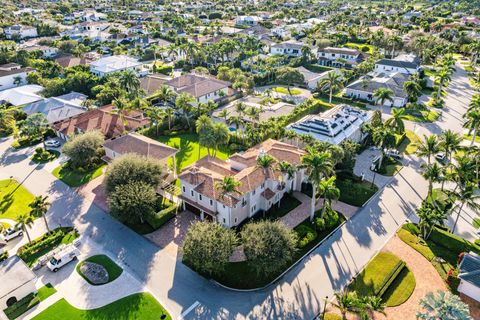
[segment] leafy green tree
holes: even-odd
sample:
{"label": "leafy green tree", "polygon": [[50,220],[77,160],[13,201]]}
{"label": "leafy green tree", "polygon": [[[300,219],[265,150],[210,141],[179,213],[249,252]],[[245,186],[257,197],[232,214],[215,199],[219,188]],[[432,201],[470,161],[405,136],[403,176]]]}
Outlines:
{"label": "leafy green tree", "polygon": [[16,130],[16,122],[15,117],[13,112],[9,110],[0,110],[0,136],[7,136],[13,134]]}
{"label": "leafy green tree", "polygon": [[153,186],[152,185],[142,181],[132,181],[125,184],[117,185],[114,190],[108,193],[108,202],[111,214],[122,222],[134,223],[144,223],[146,219],[154,214],[155,212],[157,201],[157,195]]}
{"label": "leafy green tree", "polygon": [[197,221],[189,229],[185,237],[182,247],[183,259],[196,270],[209,275],[220,274],[224,271],[227,264],[238,242],[235,232],[216,223],[203,222]]}
{"label": "leafy green tree", "polygon": [[296,250],[297,242],[297,238],[296,233],[289,229],[282,223],[278,221],[270,221],[266,220],[258,222],[246,224],[241,233],[241,237],[245,255],[248,263],[259,276],[267,276],[282,269],[288,263],[293,259]]}
{"label": "leafy green tree", "polygon": [[155,189],[158,187],[162,173],[162,165],[157,160],[137,155],[138,154],[125,154],[118,158],[116,158],[108,168],[105,177],[106,190],[108,194],[114,191],[117,186],[125,185],[134,182],[143,182],[151,186]]}
{"label": "leafy green tree", "polygon": [[62,150],[69,158],[70,164],[75,168],[80,168],[89,169],[99,164],[104,153],[103,145],[105,140],[103,134],[98,131],[87,131],[87,132],[74,136],[65,143]]}
{"label": "leafy green tree", "polygon": [[452,293],[439,290],[436,295],[431,292],[427,293],[424,298],[420,300],[420,307],[423,309],[416,314],[417,319],[430,320],[471,320],[468,305],[462,302],[460,298]]}
{"label": "leafy green tree", "polygon": [[44,223],[48,232],[50,232],[50,229],[46,218],[46,214],[51,204],[47,201],[49,197],[45,196],[36,196],[33,201],[28,205],[31,209],[31,214],[35,217],[42,217],[44,221]]}
{"label": "leafy green tree", "polygon": [[277,80],[278,82],[287,86],[287,89],[290,95],[292,95],[290,86],[294,85],[295,84],[302,84],[305,80],[303,75],[297,70],[293,68],[289,67],[282,67],[277,70],[277,76],[276,74]]}
{"label": "leafy green tree", "polygon": [[49,127],[48,121],[45,116],[41,113],[33,113],[26,118],[21,127],[22,133],[31,139],[40,139],[46,149],[45,142],[45,134]]}

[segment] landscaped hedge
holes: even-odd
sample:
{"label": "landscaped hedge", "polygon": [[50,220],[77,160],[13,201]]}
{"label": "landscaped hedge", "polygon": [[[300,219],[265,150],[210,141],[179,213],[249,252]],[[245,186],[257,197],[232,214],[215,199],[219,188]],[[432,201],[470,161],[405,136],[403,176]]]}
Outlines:
{"label": "landscaped hedge", "polygon": [[406,264],[405,262],[401,260],[397,264],[391,271],[389,275],[386,277],[381,285],[379,290],[375,293],[378,297],[382,297],[383,295],[387,290],[400,273],[402,272],[403,268],[405,268]]}
{"label": "landscaped hedge", "polygon": [[15,319],[25,312],[26,311],[39,303],[40,303],[40,301],[35,293],[32,292],[9,307],[3,310],[6,316],[10,319]]}
{"label": "landscaped hedge", "polygon": [[[332,103],[342,104],[346,104],[354,106],[360,108],[365,109],[366,107],[366,103],[360,102],[355,100],[351,98],[345,97],[332,96]],[[328,99],[329,95],[325,93],[322,92],[321,92],[314,93],[313,97],[322,97]]]}
{"label": "landscaped hedge", "polygon": [[312,228],[306,225],[299,225],[295,230],[298,236],[298,246],[299,248],[303,248],[313,241],[317,238],[317,232]]}
{"label": "landscaped hedge", "polygon": [[73,228],[69,227],[63,228],[58,228],[54,230],[49,233],[47,233],[31,242],[24,245],[18,249],[18,256],[24,260],[29,256],[36,254],[36,253],[56,244],[60,243],[64,236],[73,230]]}
{"label": "landscaped hedge", "polygon": [[328,71],[333,70],[333,68],[319,65],[317,64],[309,64],[304,67],[310,71],[314,72],[321,73]]}
{"label": "landscaped hedge", "polygon": [[476,244],[470,242],[448,231],[438,228],[434,228],[429,238],[429,239],[437,244],[442,246],[458,254],[462,252],[467,252],[472,251],[476,253],[480,254],[480,247]]}
{"label": "landscaped hedge", "polygon": [[154,215],[146,219],[148,224],[155,230],[159,228],[170,220],[175,217],[177,211],[177,207],[176,205],[172,205],[160,211]]}

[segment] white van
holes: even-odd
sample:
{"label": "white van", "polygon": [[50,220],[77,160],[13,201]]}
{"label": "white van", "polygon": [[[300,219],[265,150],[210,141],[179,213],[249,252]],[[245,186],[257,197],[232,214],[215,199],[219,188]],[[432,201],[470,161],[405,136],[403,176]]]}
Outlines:
{"label": "white van", "polygon": [[47,266],[51,271],[56,272],[62,267],[73,260],[76,259],[80,252],[74,245],[70,245],[65,247],[65,248],[58,252],[48,261]]}

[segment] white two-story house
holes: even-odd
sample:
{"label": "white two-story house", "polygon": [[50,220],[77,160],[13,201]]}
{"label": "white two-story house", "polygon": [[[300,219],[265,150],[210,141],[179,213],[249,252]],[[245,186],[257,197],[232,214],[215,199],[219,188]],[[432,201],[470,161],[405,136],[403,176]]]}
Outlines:
{"label": "white two-story house", "polygon": [[318,54],[316,48],[314,48],[305,43],[293,40],[289,40],[281,43],[277,43],[272,45],[270,48],[270,54],[273,55],[277,54],[281,55],[285,55],[291,57],[298,57],[302,56],[302,48],[305,47],[310,47],[310,52],[314,55]]}
{"label": "white two-story house", "polygon": [[420,62],[419,58],[411,54],[406,55],[400,55],[393,59],[382,59],[376,62],[374,71],[377,73],[384,73],[389,74],[400,73],[405,75],[409,75],[418,74],[420,67]]}
{"label": "white two-story house", "polygon": [[185,74],[187,75],[182,75],[164,83],[164,85],[171,87],[177,94],[183,93],[184,92],[189,94],[195,98],[194,104],[202,103],[206,103],[209,101],[216,101],[223,97],[227,96],[229,93],[229,86],[231,86],[230,82],[220,80],[213,77],[200,76],[193,74]]}
{"label": "white two-story house", "polygon": [[[233,154],[227,161],[208,156],[185,168],[179,176],[181,183],[181,193],[180,198],[183,202],[184,208],[200,215],[201,219],[206,219],[217,222],[228,228],[236,226],[246,219],[252,217],[259,212],[266,211],[278,203],[287,192],[301,190],[301,185],[306,180],[305,169],[298,169],[291,178],[276,169],[277,162],[286,161],[293,165],[297,166],[301,164],[301,159],[306,152],[289,144],[270,139],[242,153]],[[218,187],[218,183],[228,176],[239,182],[238,192],[225,194]],[[257,158],[267,154],[276,159],[274,164],[267,169],[257,165]]]}
{"label": "white two-story house", "polygon": [[22,67],[21,65],[14,63],[7,63],[9,64],[0,65],[0,91],[23,85],[27,83],[27,74],[35,70],[29,67]]}
{"label": "white two-story house", "polygon": [[7,40],[8,39],[18,39],[33,38],[38,36],[37,30],[36,27],[20,25],[12,25],[14,26],[5,27],[4,30],[4,34]]}
{"label": "white two-story house", "polygon": [[138,61],[138,59],[129,56],[123,55],[116,55],[102,58],[92,62],[90,65],[90,71],[94,74],[100,77],[117,72],[128,70],[134,71],[138,76],[144,76],[148,73],[148,69],[143,66],[143,63]]}
{"label": "white two-story house", "polygon": [[364,54],[360,51],[354,49],[346,48],[327,47],[319,50],[317,56],[320,65],[332,67],[336,67],[340,68],[345,67],[350,68],[364,61]]}

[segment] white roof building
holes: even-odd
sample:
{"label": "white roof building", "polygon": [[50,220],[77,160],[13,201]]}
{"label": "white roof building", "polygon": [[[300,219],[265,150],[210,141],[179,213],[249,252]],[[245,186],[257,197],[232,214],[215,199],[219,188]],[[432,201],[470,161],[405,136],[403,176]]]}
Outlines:
{"label": "white roof building", "polygon": [[15,106],[19,106],[35,102],[43,99],[44,98],[38,94],[45,88],[39,85],[26,85],[0,91],[0,102],[7,102]]}
{"label": "white roof building", "polygon": [[82,113],[87,112],[86,108],[82,107],[82,102],[88,99],[86,95],[76,92],[71,92],[61,96],[48,98],[35,102],[23,107],[23,110],[29,115],[35,113],[40,113],[44,114],[50,124]]}
{"label": "white roof building", "polygon": [[347,105],[339,105],[321,114],[317,115],[308,115],[286,128],[294,131],[299,134],[308,134],[314,137],[315,139],[337,145],[347,139],[359,142],[365,137],[361,130],[362,124],[370,122],[373,112],[366,111]]}
{"label": "white roof building", "polygon": [[138,59],[125,55],[117,55],[115,56],[111,56],[99,59],[100,60],[95,61],[90,64],[90,69],[92,73],[100,77],[113,73],[126,70],[130,70],[134,71],[139,75],[146,75],[147,70],[143,68],[143,63],[138,61]]}
{"label": "white roof building", "polygon": [[0,263],[0,283],[2,284],[0,287],[0,308],[3,310],[17,301],[23,298],[29,294],[36,291],[35,282],[37,277],[17,255],[15,255]]}

